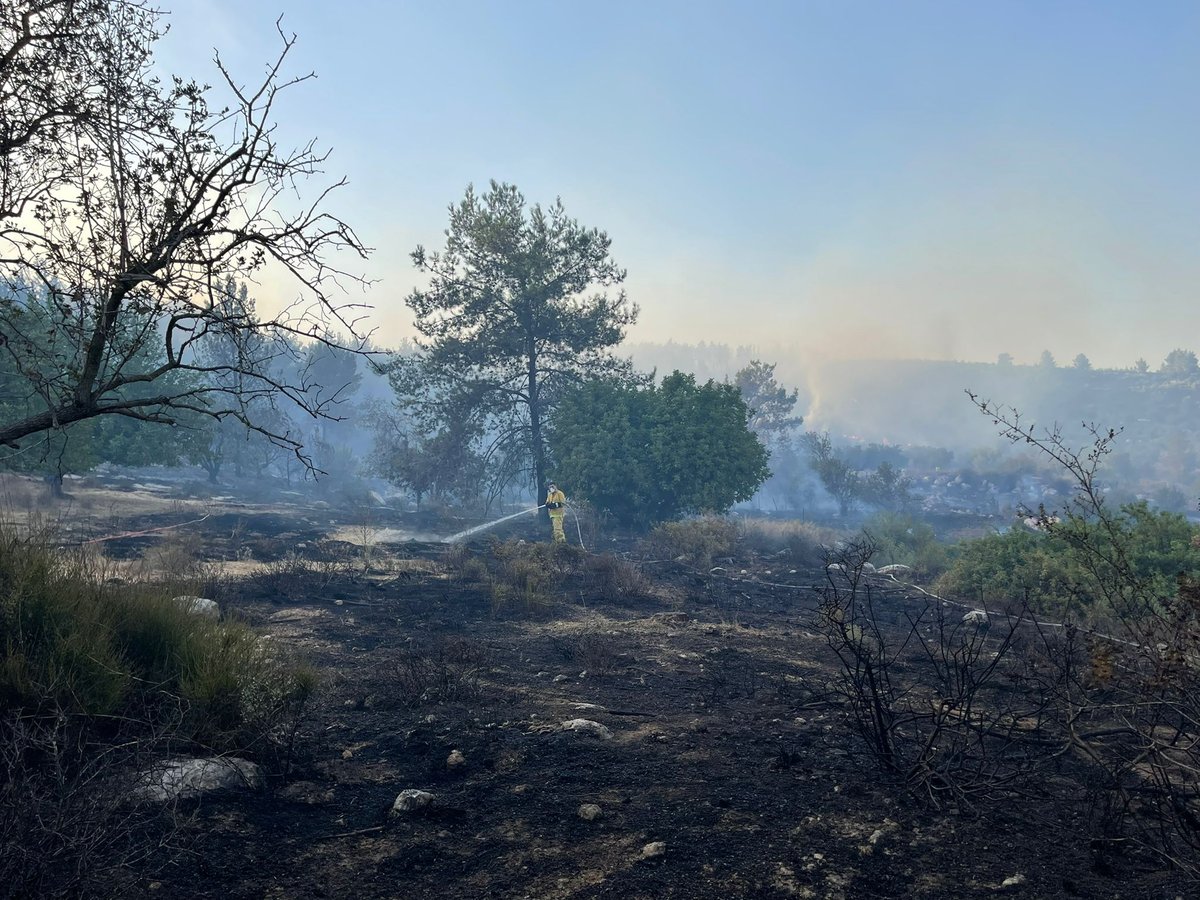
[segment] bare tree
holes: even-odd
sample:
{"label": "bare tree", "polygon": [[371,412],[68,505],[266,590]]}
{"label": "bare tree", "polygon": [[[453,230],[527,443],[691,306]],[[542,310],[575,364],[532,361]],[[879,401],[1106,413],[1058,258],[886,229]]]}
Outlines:
{"label": "bare tree", "polygon": [[1097,474],[1121,431],[1083,423],[1093,442],[1082,450],[1071,447],[1058,426],[1043,430],[1025,422],[1016,410],[990,402],[968,392],[972,402],[1012,441],[1028,445],[1059,465],[1073,479],[1075,492],[1060,509],[1036,511],[1039,529],[1064,541],[1078,560],[1088,594],[1097,600],[1088,617],[1109,634],[1090,632],[1091,640],[1056,658],[1064,674],[1058,686],[1057,716],[1065,747],[1082,764],[1100,844],[1113,849],[1132,842],[1184,871],[1193,880],[1200,881],[1200,673],[1200,573],[1184,570],[1169,584],[1148,574],[1139,564],[1131,518],[1107,502]]}
{"label": "bare tree", "polygon": [[[117,415],[172,425],[188,414],[238,418],[279,444],[300,453],[299,437],[248,420],[247,401],[256,397],[285,397],[312,415],[329,415],[339,396],[335,385],[316,391],[303,365],[279,365],[281,358],[300,358],[311,341],[329,342],[334,331],[350,334],[345,344],[358,351],[365,345],[355,326],[363,304],[343,300],[345,283],[364,285],[338,259],[365,257],[367,250],[347,224],[324,209],[330,192],[345,182],[321,185],[304,201],[305,188],[320,178],[327,155],[310,142],[290,151],[279,144],[274,120],[280,94],[312,76],[289,77],[282,69],[296,38],[278,28],[281,47],[260,84],[244,86],[215,58],[228,106],[210,107],[210,87],[177,77],[164,82],[152,73],[153,47],[160,35],[158,11],[124,0],[20,0],[0,6],[0,350],[5,386],[0,404],[0,445],[18,446],[22,439],[98,416]],[[251,282],[268,271],[289,276],[299,296],[283,313],[262,318],[228,303],[223,290],[229,277]],[[227,338],[245,351],[217,362],[199,351],[206,341]]]}

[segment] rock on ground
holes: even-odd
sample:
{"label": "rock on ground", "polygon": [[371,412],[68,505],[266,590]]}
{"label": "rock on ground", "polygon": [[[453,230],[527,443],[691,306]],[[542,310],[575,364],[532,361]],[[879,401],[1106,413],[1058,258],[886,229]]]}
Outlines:
{"label": "rock on ground", "polygon": [[592,720],[578,718],[562,722],[559,728],[563,731],[570,731],[589,734],[604,740],[609,740],[613,738],[613,733],[606,726]]}
{"label": "rock on ground", "polygon": [[135,799],[163,802],[175,799],[195,797],[212,791],[232,789],[261,789],[264,781],[261,767],[243,758],[182,758],[167,761],[151,769],[132,792]]}
{"label": "rock on ground", "polygon": [[599,817],[602,813],[602,809],[599,805],[592,803],[585,803],[579,807],[577,813],[580,818],[586,821],[592,821]]}
{"label": "rock on ground", "polygon": [[640,858],[647,860],[663,857],[667,851],[666,843],[659,841],[646,844],[641,850]]}
{"label": "rock on ground", "polygon": [[434,801],[435,797],[432,793],[415,789],[407,789],[400,792],[394,802],[390,814],[392,816],[418,811],[427,807]]}

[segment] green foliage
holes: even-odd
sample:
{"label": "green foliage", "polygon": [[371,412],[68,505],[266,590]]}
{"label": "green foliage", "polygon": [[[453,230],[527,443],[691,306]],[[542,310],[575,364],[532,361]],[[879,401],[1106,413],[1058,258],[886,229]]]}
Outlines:
{"label": "green foliage", "polygon": [[950,563],[950,549],[938,540],[933,528],[928,524],[908,514],[885,511],[874,515],[863,527],[863,531],[876,549],[871,561],[878,565],[901,564],[910,566],[918,576],[927,578],[939,575]]}
{"label": "green foliage", "polygon": [[793,389],[790,393],[775,380],[775,364],[769,364],[753,359],[748,365],[737,372],[734,377],[734,383],[741,394],[750,412],[749,427],[758,435],[777,435],[800,426],[803,422],[803,417],[792,415],[798,399],[798,390]]}
{"label": "green foliage", "polygon": [[689,513],[726,511],[735,503],[749,499],[769,475],[766,449],[748,427],[748,410],[736,387],[711,381],[699,386],[693,376],[675,372],[658,387],[611,380],[588,382],[565,397],[554,420],[551,444],[559,482],[626,525],[645,526]]}
{"label": "green foliage", "polygon": [[821,481],[827,492],[837,501],[841,515],[846,516],[861,493],[862,487],[860,477],[846,459],[836,452],[828,433],[807,432],[804,436],[803,443],[809,457],[810,465]]}
{"label": "green foliage", "polygon": [[268,730],[286,710],[302,702],[314,688],[313,672],[293,664],[242,623],[219,622],[193,612],[159,588],[125,584],[114,587],[92,570],[84,557],[69,557],[47,546],[0,533],[0,716],[74,714],[93,719],[113,716],[178,721],[182,736],[225,751],[246,746]]}
{"label": "green foliage", "polygon": [[465,198],[451,209],[445,250],[430,254],[421,246],[411,255],[418,269],[429,276],[429,288],[415,291],[406,299],[421,337],[416,355],[392,357],[388,374],[402,407],[410,410],[421,436],[434,436],[449,422],[457,423],[464,433],[487,444],[487,456],[521,453],[540,491],[546,480],[545,430],[562,389],[580,379],[630,371],[627,363],[614,359],[609,351],[623,339],[625,328],[636,320],[637,308],[620,292],[613,298],[602,292],[623,282],[626,273],[611,259],[609,235],[569,218],[561,202],[527,209],[525,199],[514,185],[494,183],[480,196],[469,186]]}
{"label": "green foliage", "polygon": [[1118,549],[1131,574],[1157,606],[1165,605],[1176,595],[1179,576],[1200,574],[1200,549],[1195,540],[1199,531],[1182,516],[1171,512],[1151,510],[1145,502],[1127,504],[1109,518],[1111,529],[1094,520],[1071,518],[1051,526],[1048,534],[1023,527],[962,544],[957,557],[937,584],[940,593],[1001,605],[1027,597],[1033,609],[1061,613],[1074,608],[1093,614],[1124,613],[1108,608],[1109,588],[1104,566],[1096,561],[1114,558]]}
{"label": "green foliage", "polygon": [[879,464],[875,471],[860,479],[859,494],[867,502],[888,510],[899,511],[908,507],[912,504],[911,487],[911,479],[904,475],[903,471],[894,466],[890,462],[884,461]]}

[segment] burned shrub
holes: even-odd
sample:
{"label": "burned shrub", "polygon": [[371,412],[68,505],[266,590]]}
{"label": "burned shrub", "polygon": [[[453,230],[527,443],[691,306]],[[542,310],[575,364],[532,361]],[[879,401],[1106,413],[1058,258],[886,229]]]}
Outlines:
{"label": "burned shrub", "polygon": [[585,626],[555,638],[553,642],[555,651],[563,662],[587,671],[591,675],[605,676],[620,667],[622,657],[616,648],[617,644],[613,636],[590,626]]}
{"label": "burned shrub", "polygon": [[482,696],[481,678],[491,670],[492,655],[488,648],[478,642],[460,638],[440,638],[424,643],[414,643],[399,652],[392,675],[392,694],[403,706],[414,707],[426,704],[469,702],[476,702]]}
{"label": "burned shrub", "polygon": [[487,581],[488,571],[486,563],[466,545],[457,543],[451,545],[442,555],[440,561],[448,577],[454,582],[464,584],[478,584]]}
{"label": "burned shrub", "polygon": [[874,547],[867,541],[853,542],[831,559],[820,611],[821,627],[838,663],[837,691],[849,707],[856,730],[880,769],[935,805],[950,803],[960,807],[1012,798],[1007,789],[1050,760],[1043,743],[1059,680],[1033,678],[1015,645],[1022,618],[1006,616],[990,628],[986,617],[971,618],[931,597],[915,613],[904,609],[898,621],[886,612],[883,595],[873,586],[866,567]]}
{"label": "burned shrub", "polygon": [[627,602],[646,598],[652,591],[652,582],[636,564],[617,556],[604,554],[588,556],[583,565],[581,573],[587,590],[592,594],[605,601],[617,603]]}
{"label": "burned shrub", "polygon": [[488,579],[493,615],[506,614],[530,615],[543,614],[559,599],[559,592],[566,576],[575,573],[582,557],[578,549],[565,544],[533,543],[518,540],[493,543],[487,557]]}

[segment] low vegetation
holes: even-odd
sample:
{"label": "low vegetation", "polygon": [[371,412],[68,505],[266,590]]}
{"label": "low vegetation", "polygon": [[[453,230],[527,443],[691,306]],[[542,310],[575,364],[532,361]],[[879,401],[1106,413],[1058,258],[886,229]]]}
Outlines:
{"label": "low vegetation", "polygon": [[265,761],[282,760],[290,751],[297,724],[316,685],[316,673],[242,623],[217,620],[194,609],[191,598],[175,597],[170,585],[130,582],[114,576],[90,554],[58,548],[40,538],[25,538],[0,530],[0,809],[20,811],[0,823],[0,882],[18,895],[81,894],[110,891],[133,863],[145,861],[170,842],[175,820],[153,809],[128,809],[129,791],[150,763],[172,755],[249,754]]}

